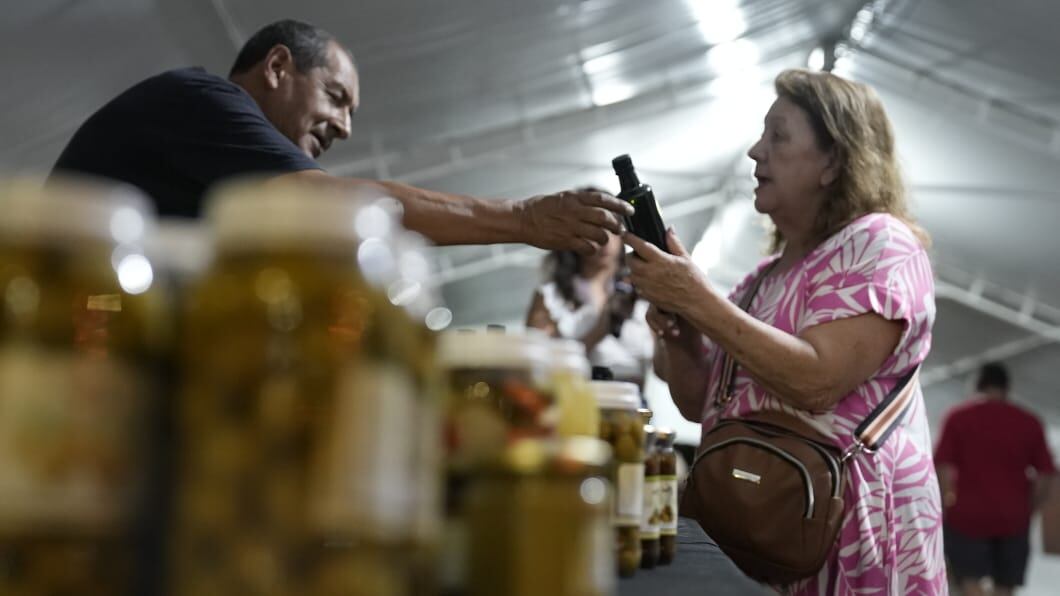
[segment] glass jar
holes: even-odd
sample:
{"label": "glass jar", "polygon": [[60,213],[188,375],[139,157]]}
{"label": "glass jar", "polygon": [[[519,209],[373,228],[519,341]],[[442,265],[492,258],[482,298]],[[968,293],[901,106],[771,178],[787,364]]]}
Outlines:
{"label": "glass jar", "polygon": [[443,415],[446,462],[444,543],[440,571],[444,593],[460,593],[465,585],[467,553],[466,522],[463,509],[464,492],[468,483],[477,473],[496,460],[511,443],[524,438],[554,437],[557,413],[549,377],[549,350],[541,335],[508,333],[502,330],[474,331],[446,331],[439,338],[439,358],[448,377],[448,386]]}
{"label": "glass jar", "polygon": [[641,568],[650,569],[654,568],[659,561],[660,553],[660,531],[657,502],[659,497],[660,475],[659,459],[654,449],[656,431],[654,426],[645,424],[644,428],[645,442],[645,476],[644,499],[640,532],[642,553],[641,560]]}
{"label": "glass jar", "polygon": [[658,515],[660,536],[660,552],[659,563],[663,565],[670,564],[675,558],[677,547],[678,491],[677,478],[677,458],[674,448],[676,433],[673,429],[660,427],[656,429],[656,445],[655,449],[659,463],[660,474],[659,481]]}
{"label": "glass jar", "polygon": [[558,417],[557,432],[561,437],[582,436],[597,437],[599,433],[599,411],[589,383],[589,363],[585,355],[584,343],[571,339],[552,339],[550,343],[552,354],[552,382],[559,412]]}
{"label": "glass jar", "polygon": [[154,224],[146,199],[129,187],[68,179],[50,181],[45,187],[38,181],[22,179],[0,184],[0,362],[0,594],[35,595],[137,594],[154,591],[159,513],[161,409],[159,370],[168,343],[164,297],[154,285],[152,264],[143,254],[143,243]]}
{"label": "glass jar", "polygon": [[644,450],[645,440],[642,423],[637,413],[639,398],[637,386],[632,383],[609,381],[592,381],[591,385],[601,413],[600,438],[612,446],[613,460],[608,474],[616,491],[611,522],[615,530],[619,574],[624,577],[633,576],[641,561],[640,525],[642,520],[644,495]]}
{"label": "glass jar", "polygon": [[525,439],[508,447],[499,462],[473,480],[467,494],[467,512],[469,527],[469,555],[468,596],[604,596],[612,593],[614,581],[613,535],[610,527],[611,491],[605,474],[611,451],[607,444],[595,438],[575,437],[555,440]]}
{"label": "glass jar", "polygon": [[437,492],[438,474],[422,464],[419,432],[437,426],[429,396],[421,393],[428,350],[412,320],[373,284],[393,277],[394,255],[388,240],[397,223],[379,206],[319,189],[272,183],[230,186],[213,197],[207,209],[217,248],[214,263],[185,300],[182,395],[179,401],[178,436],[181,443],[171,568],[174,595],[225,594],[405,596],[417,586],[415,561],[407,553],[417,542],[418,494]]}

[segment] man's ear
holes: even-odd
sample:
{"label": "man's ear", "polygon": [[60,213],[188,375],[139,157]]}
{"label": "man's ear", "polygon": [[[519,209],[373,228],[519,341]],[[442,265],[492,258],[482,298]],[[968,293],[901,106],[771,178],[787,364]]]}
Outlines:
{"label": "man's ear", "polygon": [[820,176],[820,184],[823,188],[832,185],[838,179],[840,171],[840,161],[837,147],[834,145],[828,150],[827,161],[825,167]]}
{"label": "man's ear", "polygon": [[266,87],[271,90],[278,88],[282,80],[286,77],[293,66],[293,57],[289,48],[285,45],[281,44],[277,44],[269,50],[264,59],[264,70]]}

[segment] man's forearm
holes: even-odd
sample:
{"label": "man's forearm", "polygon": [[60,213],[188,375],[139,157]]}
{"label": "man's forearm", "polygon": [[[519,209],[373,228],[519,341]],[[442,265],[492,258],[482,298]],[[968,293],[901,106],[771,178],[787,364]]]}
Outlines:
{"label": "man's forearm", "polygon": [[418,188],[398,182],[336,177],[319,170],[306,170],[276,177],[275,182],[291,181],[296,183],[317,184],[339,189],[356,196],[375,197],[392,197],[402,204],[404,214],[402,222],[405,227],[421,234],[438,245],[464,244],[485,244],[519,242],[531,242],[522,220],[522,206],[518,201],[504,200],[488,200]]}
{"label": "man's forearm", "polygon": [[427,190],[392,181],[361,181],[368,184],[375,184],[385,189],[386,193],[402,203],[404,210],[403,224],[408,228],[422,234],[438,245],[465,244],[484,244],[522,242],[528,242],[522,225],[519,204],[514,200],[488,200]]}

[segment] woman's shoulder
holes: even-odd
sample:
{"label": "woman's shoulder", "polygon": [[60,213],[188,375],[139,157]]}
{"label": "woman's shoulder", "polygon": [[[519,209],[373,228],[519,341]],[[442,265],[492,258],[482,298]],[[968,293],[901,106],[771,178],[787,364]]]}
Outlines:
{"label": "woman's shoulder", "polygon": [[830,263],[837,259],[847,264],[875,262],[881,259],[902,258],[919,258],[926,257],[927,251],[909,225],[899,218],[887,213],[870,213],[857,218],[849,223],[838,232],[821,244],[807,263],[811,267],[824,263]]}
{"label": "woman's shoulder", "polygon": [[729,294],[730,300],[737,301],[757,278],[762,275],[764,271],[780,258],[780,254],[774,254],[760,260],[758,264],[738,283],[733,287]]}
{"label": "woman's shoulder", "polygon": [[905,221],[889,213],[869,213],[858,218],[846,225],[834,239],[839,240],[838,244],[845,244],[857,237],[867,237],[870,241],[888,244],[895,243],[914,249],[922,249],[921,245],[913,231]]}

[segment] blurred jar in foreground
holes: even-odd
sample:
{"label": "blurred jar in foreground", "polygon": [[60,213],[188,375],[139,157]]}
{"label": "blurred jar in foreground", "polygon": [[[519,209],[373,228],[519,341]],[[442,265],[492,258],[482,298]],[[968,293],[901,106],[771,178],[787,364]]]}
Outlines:
{"label": "blurred jar in foreground", "polygon": [[637,412],[640,401],[638,389],[634,383],[610,381],[593,381],[591,385],[601,413],[600,438],[612,445],[613,461],[609,471],[609,476],[615,489],[612,523],[616,534],[617,553],[619,574],[624,577],[632,576],[641,563],[640,529],[644,502],[644,452],[645,440],[643,424]]}
{"label": "blurred jar in foreground", "polygon": [[273,184],[231,186],[215,196],[207,209],[218,249],[213,265],[185,301],[184,376],[178,431],[180,454],[172,572],[175,594],[398,596],[412,593],[422,584],[413,552],[424,538],[418,494],[437,494],[438,473],[421,462],[423,429],[437,428],[433,406],[420,391],[430,376],[430,348],[416,323],[371,282],[394,278],[395,257],[388,236],[397,224],[381,206],[312,188]]}
{"label": "blurred jar in foreground", "polygon": [[449,331],[439,337],[439,358],[448,376],[449,389],[445,399],[444,434],[446,460],[445,533],[441,567],[441,579],[445,594],[462,593],[466,580],[467,546],[466,521],[464,515],[464,494],[469,481],[489,464],[501,456],[509,445],[521,439],[554,436],[558,412],[549,379],[550,354],[544,337],[536,334],[505,333],[502,329],[481,332]]}
{"label": "blurred jar in foreground", "polygon": [[641,525],[640,529],[642,554],[641,561],[641,569],[652,569],[658,564],[660,553],[660,529],[658,517],[658,506],[660,469],[658,456],[655,452],[656,428],[646,423],[643,428],[645,437],[645,474],[644,499]]}
{"label": "blurred jar in foreground", "polygon": [[674,447],[676,432],[670,428],[658,427],[656,431],[656,451],[659,463],[659,494],[657,502],[660,534],[660,553],[659,564],[666,565],[672,563],[676,555],[677,545],[678,493],[677,466],[677,457]]}
{"label": "blurred jar in foreground", "polygon": [[559,412],[557,433],[563,437],[582,436],[597,437],[599,430],[599,412],[589,382],[590,367],[582,342],[570,339],[552,339],[549,343],[552,354],[552,382]]}
{"label": "blurred jar in foreground", "polygon": [[166,345],[164,301],[152,287],[153,268],[141,249],[154,221],[144,198],[131,188],[73,179],[54,181],[42,188],[39,182],[23,179],[0,184],[0,361],[0,595],[129,595],[151,590],[151,524],[157,513],[154,438],[158,423],[157,367]]}
{"label": "blurred jar in foreground", "polygon": [[497,463],[471,481],[466,502],[469,528],[468,596],[604,596],[612,593],[615,581],[613,535],[609,521],[611,502],[610,485],[606,478],[606,467],[610,459],[610,447],[605,443],[595,438],[576,437],[556,440],[525,439],[511,445]]}

